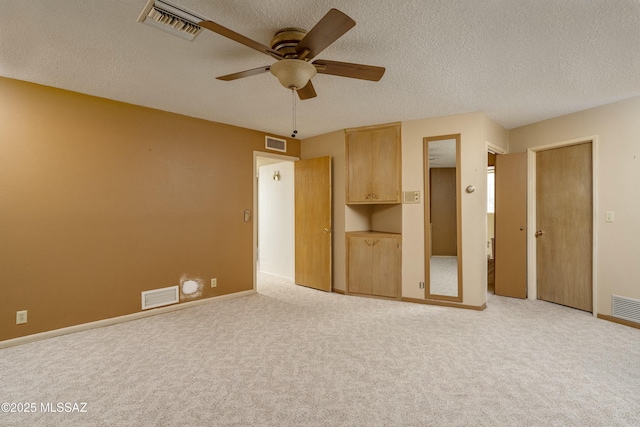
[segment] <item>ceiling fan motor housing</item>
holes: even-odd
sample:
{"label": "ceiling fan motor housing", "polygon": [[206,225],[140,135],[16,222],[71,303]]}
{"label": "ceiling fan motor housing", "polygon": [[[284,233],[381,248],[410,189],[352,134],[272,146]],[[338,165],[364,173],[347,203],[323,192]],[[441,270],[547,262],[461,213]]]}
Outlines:
{"label": "ceiling fan motor housing", "polygon": [[296,47],[301,40],[306,36],[307,32],[304,30],[297,28],[286,28],[278,31],[271,40],[271,48],[279,52],[285,59],[298,59],[298,54],[296,51]]}

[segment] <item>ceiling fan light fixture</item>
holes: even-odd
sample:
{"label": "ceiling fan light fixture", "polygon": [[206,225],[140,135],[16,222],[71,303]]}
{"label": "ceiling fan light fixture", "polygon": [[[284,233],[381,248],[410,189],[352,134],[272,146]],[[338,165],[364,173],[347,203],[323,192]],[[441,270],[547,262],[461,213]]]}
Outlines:
{"label": "ceiling fan light fixture", "polygon": [[316,67],[310,63],[303,60],[295,59],[283,59],[271,65],[270,70],[273,75],[277,77],[280,82],[285,88],[298,90],[306,86],[309,81],[316,73]]}

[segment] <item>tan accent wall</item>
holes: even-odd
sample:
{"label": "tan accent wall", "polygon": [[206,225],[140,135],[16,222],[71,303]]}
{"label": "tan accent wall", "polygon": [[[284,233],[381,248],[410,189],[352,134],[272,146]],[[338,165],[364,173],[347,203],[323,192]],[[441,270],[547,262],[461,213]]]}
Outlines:
{"label": "tan accent wall", "polygon": [[[640,275],[640,264],[637,257],[640,252],[640,227],[637,222],[640,211],[640,200],[636,187],[640,180],[640,128],[637,121],[640,116],[640,96],[627,100],[543,121],[509,131],[509,152],[518,152],[550,144],[581,139],[587,140],[595,136],[595,165],[596,186],[594,190],[594,201],[597,214],[595,218],[596,226],[596,256],[597,312],[604,315],[611,314],[611,294],[640,299],[640,287],[637,282]],[[605,215],[607,211],[615,212],[615,223],[605,223]]]}
{"label": "tan accent wall", "polygon": [[[252,289],[252,224],[243,222],[243,210],[252,208],[253,150],[264,150],[264,133],[4,78],[0,78],[0,292],[0,341],[41,332],[133,313],[141,311],[141,291],[177,285],[183,277],[202,281],[200,299]],[[300,141],[288,139],[288,155],[300,156]],[[15,325],[16,310],[28,310],[28,324]],[[218,288],[210,288],[211,277],[218,278]]]}

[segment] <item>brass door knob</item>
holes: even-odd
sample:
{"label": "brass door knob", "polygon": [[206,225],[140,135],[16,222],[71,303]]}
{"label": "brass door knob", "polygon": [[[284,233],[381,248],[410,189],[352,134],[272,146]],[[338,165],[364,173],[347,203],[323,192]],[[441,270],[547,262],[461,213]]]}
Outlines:
{"label": "brass door knob", "polygon": [[539,231],[536,231],[535,236],[536,237],[542,236],[545,233],[541,230],[537,230]]}

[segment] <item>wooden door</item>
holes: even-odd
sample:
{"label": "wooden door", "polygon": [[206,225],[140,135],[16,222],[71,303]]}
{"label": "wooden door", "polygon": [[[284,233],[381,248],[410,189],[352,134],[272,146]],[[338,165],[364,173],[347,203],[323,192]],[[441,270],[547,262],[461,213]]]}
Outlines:
{"label": "wooden door", "polygon": [[536,234],[537,284],[538,298],[544,300],[591,312],[593,308],[592,275],[592,143],[581,144],[538,152],[536,156],[536,214],[537,230]]}
{"label": "wooden door", "polygon": [[373,165],[372,161],[371,140],[371,133],[362,131],[353,131],[346,134],[347,142],[347,197],[348,203],[367,202],[371,202],[371,196],[373,192],[372,183]]}
{"label": "wooden door", "polygon": [[372,167],[372,186],[373,198],[375,202],[400,202],[400,151],[399,147],[400,141],[400,126],[392,126],[374,130],[371,133]]}
{"label": "wooden door", "polygon": [[400,273],[401,269],[400,260],[400,239],[393,237],[377,237],[372,240],[372,288],[372,294],[377,296],[392,297],[397,297],[400,280]]}
{"label": "wooden door", "polygon": [[496,156],[495,177],[495,252],[494,256],[495,278],[495,294],[509,297],[526,298],[527,294],[527,219],[527,153],[515,153]]}
{"label": "wooden door", "polygon": [[331,223],[331,156],[298,161],[294,162],[295,185],[295,282],[301,285],[330,292],[332,288],[331,249],[332,242]]}
{"label": "wooden door", "polygon": [[456,256],[457,254],[456,185],[456,168],[431,168],[429,170],[430,202],[431,248],[431,255],[438,256]]}
{"label": "wooden door", "polygon": [[348,292],[360,294],[371,295],[373,291],[372,287],[373,273],[372,267],[373,259],[373,253],[371,245],[371,239],[363,236],[348,236],[347,247],[348,245],[348,261],[347,266]]}

